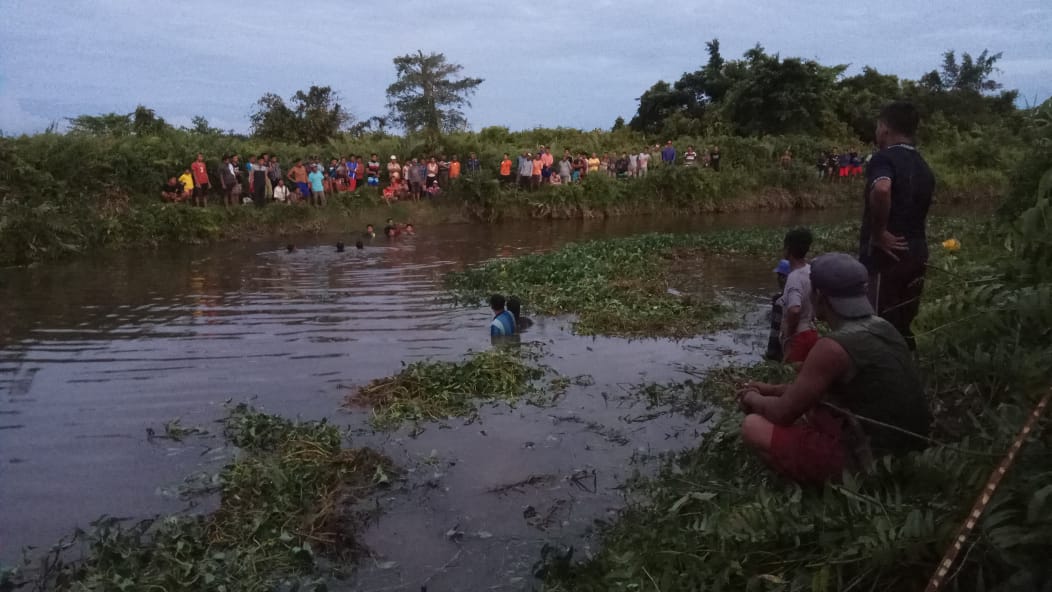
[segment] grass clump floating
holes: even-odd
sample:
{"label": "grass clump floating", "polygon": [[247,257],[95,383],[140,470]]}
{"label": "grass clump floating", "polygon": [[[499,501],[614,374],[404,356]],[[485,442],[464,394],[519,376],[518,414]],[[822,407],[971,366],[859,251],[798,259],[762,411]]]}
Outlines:
{"label": "grass clump floating", "polygon": [[371,406],[373,410],[373,425],[380,429],[395,429],[404,422],[438,421],[453,416],[469,416],[475,413],[479,404],[496,401],[512,402],[525,398],[539,403],[547,396],[556,396],[566,387],[558,375],[553,377],[550,385],[545,385],[541,380],[554,372],[538,362],[541,352],[535,345],[522,347],[496,348],[471,354],[464,361],[454,362],[425,360],[405,365],[398,374],[372,381],[347,397],[346,405],[350,407]]}
{"label": "grass clump floating", "polygon": [[[117,518],[104,517],[55,547],[39,563],[28,561],[14,573],[6,574],[11,585],[21,584],[38,591],[87,592],[118,590],[163,590],[174,592],[209,590],[244,592],[279,589],[325,591],[326,577],[344,571],[359,548],[355,536],[367,515],[356,507],[380,485],[387,482],[392,466],[389,460],[370,448],[343,448],[344,435],[340,429],[323,421],[295,422],[237,405],[223,422],[225,439],[240,449],[238,457],[219,472],[217,489],[220,497],[218,509],[209,515],[170,515],[127,525]],[[325,563],[325,574],[318,567]]]}

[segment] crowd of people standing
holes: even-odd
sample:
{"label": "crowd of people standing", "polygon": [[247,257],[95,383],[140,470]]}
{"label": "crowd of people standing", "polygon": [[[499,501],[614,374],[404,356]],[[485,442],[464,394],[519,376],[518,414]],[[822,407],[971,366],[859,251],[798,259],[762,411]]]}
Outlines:
{"label": "crowd of people standing", "polygon": [[[202,153],[179,175],[171,177],[162,189],[162,198],[167,201],[206,206],[210,197],[219,197],[224,205],[251,204],[261,207],[271,202],[286,203],[304,202],[320,206],[332,195],[375,186],[385,200],[435,198],[459,178],[480,173],[485,167],[474,151],[463,162],[459,155],[401,158],[394,154],[383,164],[377,154],[344,156],[324,161],[317,157],[294,160],[286,171],[278,156],[264,153],[243,159],[239,154],[224,155],[218,165],[210,171]],[[507,152],[493,170],[504,185],[533,190],[545,185],[578,183],[591,174],[620,179],[644,177],[654,166],[704,168],[720,172],[724,154],[714,145],[700,152],[690,144],[681,153],[669,139],[664,145],[644,146],[637,151],[593,152],[564,150],[558,160],[549,146],[541,145],[534,151],[523,151],[514,157]],[[819,177],[833,182],[862,176],[864,161],[857,150],[842,152],[835,148],[821,154],[816,164]],[[783,168],[789,168],[793,157],[787,148],[778,160]]]}

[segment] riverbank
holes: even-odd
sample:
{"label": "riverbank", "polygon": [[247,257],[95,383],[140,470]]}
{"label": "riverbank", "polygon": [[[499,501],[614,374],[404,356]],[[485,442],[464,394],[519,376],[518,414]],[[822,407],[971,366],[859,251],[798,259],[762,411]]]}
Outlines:
{"label": "riverbank", "polygon": [[[964,249],[950,253],[933,244],[925,295],[917,323],[919,357],[934,417],[930,442],[925,451],[902,458],[885,458],[866,470],[820,488],[803,488],[778,478],[741,442],[735,391],[744,381],[791,382],[791,372],[774,365],[731,366],[706,373],[702,384],[678,381],[660,387],[672,396],[703,400],[722,419],[697,447],[669,457],[655,478],[635,479],[627,491],[628,508],[602,529],[599,551],[575,563],[572,551],[548,553],[540,570],[551,592],[654,590],[923,590],[981,495],[989,504],[960,541],[963,548],[946,577],[948,590],[1039,590],[1052,576],[1045,558],[1052,542],[1052,478],[1047,470],[1051,422],[1047,414],[1034,416],[1033,432],[1020,431],[1028,417],[1039,412],[1049,387],[1048,356],[1052,355],[1052,277],[1049,238],[1051,172],[1035,206],[1012,225],[972,224],[957,231]],[[1006,473],[997,466],[1019,444],[1023,450]]]}
{"label": "riverbank", "polygon": [[[503,187],[495,180],[484,176],[460,181],[446,194],[430,202],[384,202],[374,188],[334,196],[323,209],[303,205],[272,205],[260,210],[246,205],[228,209],[217,205],[204,208],[129,199],[116,194],[76,201],[38,202],[6,201],[0,204],[0,265],[23,265],[111,248],[133,248],[281,237],[306,234],[346,234],[350,240],[370,223],[380,230],[388,218],[420,225],[536,219],[581,219],[647,215],[672,212],[686,214],[835,208],[857,204],[862,189],[860,183],[828,184],[786,173],[786,177],[766,186],[741,171],[712,172],[705,170],[670,169],[626,182],[601,177],[589,178],[579,185],[546,187],[534,192]],[[997,187],[980,185],[966,190],[945,190],[938,198],[946,203],[981,203],[995,199]]]}

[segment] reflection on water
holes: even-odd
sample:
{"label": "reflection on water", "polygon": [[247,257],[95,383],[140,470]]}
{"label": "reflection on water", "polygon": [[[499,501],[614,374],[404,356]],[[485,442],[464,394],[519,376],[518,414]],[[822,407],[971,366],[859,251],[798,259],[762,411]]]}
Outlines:
{"label": "reflection on water", "polygon": [[[0,403],[0,559],[14,560],[23,544],[45,545],[102,514],[141,517],[184,507],[161,490],[202,468],[204,447],[222,445],[217,439],[182,444],[147,442],[145,430],[176,418],[211,430],[227,399],[249,400],[269,411],[308,418],[328,416],[359,429],[357,443],[377,446],[411,471],[406,492],[393,493],[384,501],[385,513],[366,539],[386,570],[364,565],[356,586],[417,589],[428,577],[438,590],[497,585],[519,590],[543,540],[579,540],[592,522],[620,504],[616,487],[632,472],[632,456],[680,448],[693,442],[705,427],[683,417],[632,422],[646,411],[626,396],[625,385],[680,376],[676,365],[755,359],[763,344],[763,333],[745,331],[678,342],[588,338],[571,335],[568,319],[540,318],[525,338],[547,344],[549,363],[566,375],[593,374],[595,386],[573,387],[554,409],[497,407],[485,411],[479,424],[450,421],[444,430],[435,424],[413,439],[404,431],[382,436],[363,429],[367,414],[338,412],[346,388],[397,371],[403,362],[426,358],[455,359],[489,345],[487,308],[450,308],[437,303],[439,277],[447,270],[489,258],[549,249],[569,241],[659,230],[686,231],[714,227],[801,223],[803,215],[793,213],[517,223],[420,228],[418,236],[399,241],[376,238],[362,251],[335,252],[336,237],[300,239],[296,253],[286,253],[280,241],[110,253],[58,265],[0,271]],[[716,257],[701,264],[706,281],[755,297],[757,311],[771,287],[771,261],[730,261]],[[493,494],[490,489],[542,474],[541,484]],[[450,542],[443,534],[454,527],[492,535]],[[810,222],[841,220],[849,212],[807,212]],[[529,508],[544,514],[543,524],[521,518]],[[456,566],[437,572],[457,552]],[[406,550],[404,540],[421,541]]]}

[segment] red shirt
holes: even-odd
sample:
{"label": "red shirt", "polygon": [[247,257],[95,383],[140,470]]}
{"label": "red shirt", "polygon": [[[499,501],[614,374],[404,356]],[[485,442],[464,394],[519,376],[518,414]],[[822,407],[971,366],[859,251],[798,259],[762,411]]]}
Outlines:
{"label": "red shirt", "polygon": [[194,161],[191,166],[191,168],[194,178],[195,184],[198,186],[209,184],[209,178],[207,172],[206,163],[199,161]]}

